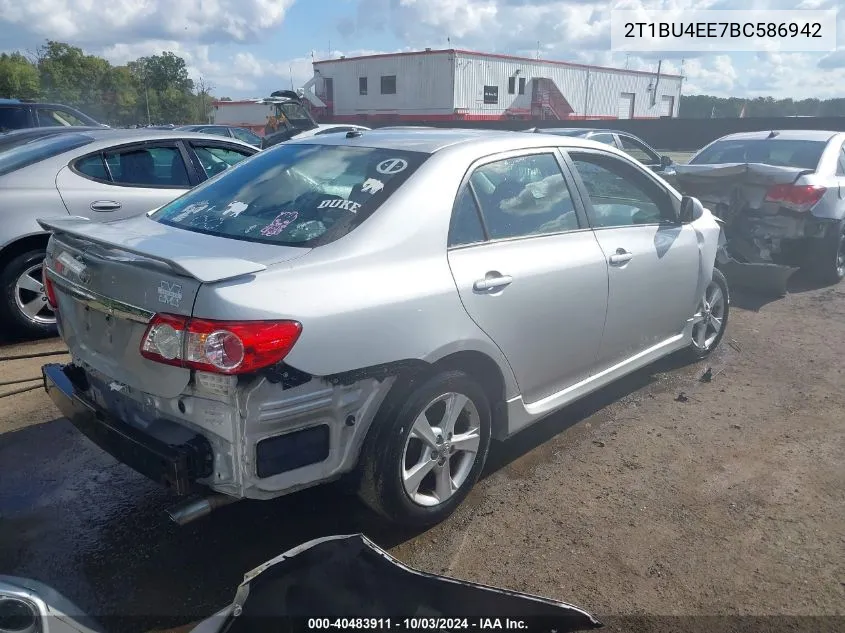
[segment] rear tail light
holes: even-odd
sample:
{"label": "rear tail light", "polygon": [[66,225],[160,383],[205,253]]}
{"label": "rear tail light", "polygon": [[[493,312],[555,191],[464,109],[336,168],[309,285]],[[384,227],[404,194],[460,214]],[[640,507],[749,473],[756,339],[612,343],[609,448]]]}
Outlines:
{"label": "rear tail light", "polygon": [[781,184],[772,186],[768,190],[765,198],[766,202],[773,202],[796,211],[803,212],[808,211],[820,201],[826,191],[825,187],[810,185],[803,185]]}
{"label": "rear tail light", "polygon": [[42,266],[42,283],[44,287],[44,291],[49,305],[54,311],[58,306],[58,304],[53,283],[49,278],[47,271],[47,265],[45,260]]}
{"label": "rear tail light", "polygon": [[231,375],[249,373],[278,363],[289,353],[301,333],[301,324],[294,321],[217,321],[163,314],[156,314],[150,323],[142,340],[140,352],[143,357],[160,363],[214,373]]}

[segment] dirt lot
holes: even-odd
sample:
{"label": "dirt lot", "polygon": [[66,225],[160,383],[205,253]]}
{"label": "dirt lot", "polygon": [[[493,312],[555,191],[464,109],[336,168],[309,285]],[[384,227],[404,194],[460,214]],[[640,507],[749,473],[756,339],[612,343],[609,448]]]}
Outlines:
{"label": "dirt lot", "polygon": [[[845,615],[845,341],[845,282],[836,288],[808,288],[799,278],[786,298],[769,302],[735,294],[728,332],[720,351],[707,363],[677,368],[668,364],[640,373],[494,448],[488,473],[455,517],[415,538],[389,539],[393,555],[419,568],[565,600],[601,615]],[[40,390],[0,400],[0,447],[24,426],[46,423],[56,416]],[[36,376],[41,360],[0,363],[0,381]],[[0,355],[33,351],[5,346]],[[698,380],[707,367],[711,367],[711,382]],[[57,350],[55,341],[34,346]],[[198,538],[210,527],[196,524]]]}

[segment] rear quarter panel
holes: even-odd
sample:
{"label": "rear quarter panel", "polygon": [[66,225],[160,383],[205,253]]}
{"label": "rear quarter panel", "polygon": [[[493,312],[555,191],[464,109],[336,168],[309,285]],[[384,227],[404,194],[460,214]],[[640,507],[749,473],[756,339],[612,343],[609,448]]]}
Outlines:
{"label": "rear quarter panel", "polygon": [[2,205],[0,205],[0,251],[22,238],[34,235],[48,235],[38,224],[36,218],[45,218],[66,217],[68,213],[56,188],[52,179],[37,183],[27,180],[8,178],[15,174],[10,174],[6,177],[0,177],[0,190],[2,190]]}

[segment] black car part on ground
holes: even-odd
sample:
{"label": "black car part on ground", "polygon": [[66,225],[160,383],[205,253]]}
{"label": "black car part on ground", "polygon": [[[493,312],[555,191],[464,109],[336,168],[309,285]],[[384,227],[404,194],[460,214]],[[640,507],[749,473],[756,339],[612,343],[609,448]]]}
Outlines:
{"label": "black car part on ground", "polygon": [[[268,630],[309,631],[309,618],[325,621],[364,619],[383,621],[376,629],[398,631],[418,628],[404,621],[415,619],[430,622],[467,620],[468,630],[477,629],[480,618],[519,621],[530,631],[554,631],[561,633],[596,629],[603,625],[586,611],[562,602],[418,571],[399,562],[362,535],[332,536],[311,541],[289,551],[248,573],[238,590],[233,604],[194,629],[194,633],[262,633]],[[462,628],[462,622],[454,626],[435,626],[433,630]],[[391,625],[384,629],[387,618]]]}
{"label": "black car part on ground", "polygon": [[791,211],[775,203],[767,203],[768,189],[781,185],[791,185],[811,170],[758,163],[726,164],[693,164],[676,166],[672,182],[684,194],[695,196],[719,218],[723,221],[724,239],[717,256],[717,262],[732,285],[753,289],[763,293],[784,294],[788,280],[799,268],[801,261],[801,241],[823,235],[826,227],[807,212]]}

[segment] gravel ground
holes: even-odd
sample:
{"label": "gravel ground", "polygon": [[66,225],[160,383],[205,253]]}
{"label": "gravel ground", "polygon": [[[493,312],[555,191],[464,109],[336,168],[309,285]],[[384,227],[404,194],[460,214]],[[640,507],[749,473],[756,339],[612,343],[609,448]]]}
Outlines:
{"label": "gravel ground", "polygon": [[[372,535],[398,558],[421,569],[565,600],[599,615],[693,615],[845,615],[845,437],[842,412],[845,407],[845,285],[817,289],[798,278],[787,297],[772,302],[736,294],[727,335],[720,350],[708,362],[679,367],[666,363],[639,373],[493,448],[487,474],[453,518],[425,533],[410,537]],[[4,399],[0,411],[0,452],[31,425],[51,424],[57,413],[39,390]],[[41,359],[0,362],[0,381],[37,376]],[[55,340],[30,345],[1,347],[0,356],[62,348]],[[135,600],[166,593],[178,601],[180,588],[163,579],[161,589],[145,584]],[[198,548],[213,526],[197,524],[194,529]],[[175,532],[167,528],[157,537],[164,552]],[[635,630],[611,619],[610,631]],[[145,565],[153,565],[157,549],[144,553]],[[708,366],[713,380],[698,380]],[[0,516],[4,512],[0,470]],[[121,571],[132,580],[132,567]]]}

